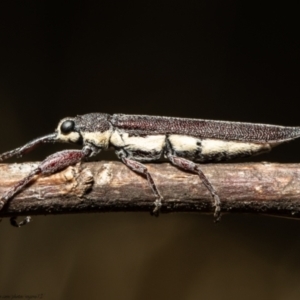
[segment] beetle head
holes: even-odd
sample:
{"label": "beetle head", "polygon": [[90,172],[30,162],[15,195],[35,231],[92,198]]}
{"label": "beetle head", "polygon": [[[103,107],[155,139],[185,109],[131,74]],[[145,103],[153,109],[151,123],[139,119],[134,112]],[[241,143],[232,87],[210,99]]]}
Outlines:
{"label": "beetle head", "polygon": [[38,146],[45,143],[49,143],[66,142],[77,143],[85,145],[93,145],[93,148],[99,150],[108,148],[110,138],[112,131],[112,126],[110,123],[110,114],[92,113],[72,118],[65,118],[61,120],[55,132],[51,134],[35,139],[20,147],[4,153],[0,154],[0,161],[16,156],[21,156],[32,150]]}
{"label": "beetle head", "polygon": [[83,144],[91,143],[96,146],[100,148],[107,148],[109,141],[110,136],[112,129],[111,125],[109,121],[111,115],[99,113],[92,113],[88,114],[74,117],[68,117],[61,120],[56,130],[56,142],[67,142]]}

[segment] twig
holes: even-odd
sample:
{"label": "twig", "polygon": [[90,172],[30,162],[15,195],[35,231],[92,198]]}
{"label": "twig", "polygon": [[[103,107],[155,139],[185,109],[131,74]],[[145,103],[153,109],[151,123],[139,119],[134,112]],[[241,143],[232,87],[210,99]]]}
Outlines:
{"label": "twig", "polygon": [[[70,167],[60,173],[47,177],[38,177],[26,188],[5,205],[0,212],[0,217],[15,217],[20,215],[59,214],[92,212],[141,211],[151,211],[154,207],[153,203],[155,198],[146,180],[133,172],[119,162],[89,162],[80,166]],[[270,214],[300,218],[300,164],[253,163],[233,164],[213,164],[200,166],[215,187],[220,197],[222,204],[222,212],[245,212]],[[161,212],[213,212],[212,200],[210,195],[197,175],[184,172],[167,163],[160,164],[146,164],[164,198]],[[22,164],[0,164],[0,195],[36,167],[38,163],[26,163]]]}

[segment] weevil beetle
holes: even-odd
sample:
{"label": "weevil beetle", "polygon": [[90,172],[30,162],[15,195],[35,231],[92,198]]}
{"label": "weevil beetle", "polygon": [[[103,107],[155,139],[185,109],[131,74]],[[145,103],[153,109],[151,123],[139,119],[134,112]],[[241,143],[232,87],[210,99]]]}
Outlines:
{"label": "weevil beetle", "polygon": [[217,221],[220,217],[221,204],[218,194],[197,163],[222,161],[240,157],[250,156],[271,150],[274,146],[300,137],[300,127],[287,127],[274,125],[234,122],[141,115],[136,115],[92,113],[73,117],[69,117],[62,119],[54,133],[36,139],[20,147],[0,155],[0,161],[16,156],[21,156],[41,144],[46,143],[66,142],[82,145],[82,150],[66,150],[55,153],[48,157],[35,169],[22,180],[17,183],[2,196],[0,208],[30,182],[36,174],[49,175],[75,164],[87,158],[95,156],[102,150],[114,148],[117,156],[125,165],[133,171],[140,174],[146,178],[156,198],[153,211],[156,215],[161,207],[163,198],[146,166],[141,162],[151,162],[156,161],[163,157],[182,170],[192,172],[198,175],[212,196],[215,208],[214,215]]}

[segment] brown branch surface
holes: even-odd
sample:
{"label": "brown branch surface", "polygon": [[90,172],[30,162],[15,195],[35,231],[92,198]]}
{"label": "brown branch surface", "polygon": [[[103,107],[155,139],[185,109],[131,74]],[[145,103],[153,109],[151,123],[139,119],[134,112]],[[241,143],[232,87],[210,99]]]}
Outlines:
{"label": "brown branch surface", "polygon": [[[152,211],[155,198],[146,180],[142,177],[132,172],[120,162],[107,162],[103,161],[86,163],[69,168],[59,173],[45,177],[37,177],[30,185],[8,202],[0,212],[0,217],[23,215],[81,213],[85,212],[130,211]],[[253,163],[233,164],[218,164],[202,165],[202,169],[216,189],[222,202],[222,212],[246,212],[270,214],[281,216],[300,217],[300,164]],[[196,175],[184,172],[167,163],[147,164],[148,169],[151,173],[160,191],[164,198],[162,212],[213,212],[212,197]],[[0,196],[12,185],[24,177],[39,164],[36,163],[25,163],[21,164],[0,164]]]}

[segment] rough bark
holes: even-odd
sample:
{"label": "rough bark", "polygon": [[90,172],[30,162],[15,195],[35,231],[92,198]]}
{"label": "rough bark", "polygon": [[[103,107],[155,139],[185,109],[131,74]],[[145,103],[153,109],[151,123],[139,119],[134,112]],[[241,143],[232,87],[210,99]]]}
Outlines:
{"label": "rough bark", "polygon": [[[142,177],[132,172],[120,162],[103,162],[92,162],[70,167],[63,171],[47,177],[42,176],[38,177],[26,188],[7,203],[0,212],[0,217],[8,217],[23,215],[82,213],[89,212],[144,211],[151,211],[154,207],[153,203],[155,198],[146,180]],[[222,202],[222,213],[228,212],[243,213],[241,212],[272,214],[280,216],[300,217],[300,164],[254,163],[230,164],[216,164],[202,165],[202,169],[216,189]],[[214,212],[212,197],[196,175],[184,172],[167,163],[147,164],[148,169],[151,173],[164,199],[161,212]],[[25,163],[21,164],[0,164],[0,196],[16,182],[27,175],[39,163]]]}

